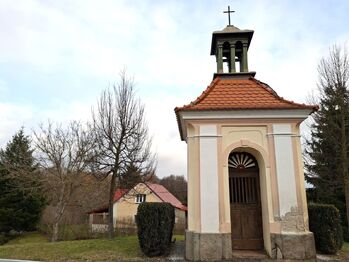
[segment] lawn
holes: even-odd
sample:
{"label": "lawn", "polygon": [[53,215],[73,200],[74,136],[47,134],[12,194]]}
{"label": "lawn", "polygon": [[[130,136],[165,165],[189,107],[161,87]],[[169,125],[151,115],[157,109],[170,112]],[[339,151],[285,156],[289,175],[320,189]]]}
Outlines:
{"label": "lawn", "polygon": [[[71,241],[62,241],[54,243],[50,243],[42,234],[36,233],[28,233],[18,238],[12,240],[6,244],[0,247],[0,258],[10,258],[34,260],[51,261],[121,261],[125,260],[140,261],[144,260],[144,256],[139,249],[137,236],[116,237],[114,240],[102,239],[79,240]],[[175,236],[177,240],[183,240],[183,236]]]}
{"label": "lawn", "polygon": [[[114,240],[102,239],[79,240],[71,241],[62,241],[54,243],[49,242],[47,238],[41,234],[36,232],[31,233],[27,233],[17,238],[13,239],[6,244],[0,247],[0,258],[9,258],[35,260],[48,261],[142,261],[146,259],[139,248],[137,236],[116,237]],[[341,255],[347,259],[349,252],[349,243],[345,242],[342,249]],[[184,235],[176,235],[175,237],[177,241],[184,240]],[[155,260],[160,261],[157,257]]]}
{"label": "lawn", "polygon": [[344,242],[342,249],[342,251],[347,252],[345,253],[349,253],[349,242]]}

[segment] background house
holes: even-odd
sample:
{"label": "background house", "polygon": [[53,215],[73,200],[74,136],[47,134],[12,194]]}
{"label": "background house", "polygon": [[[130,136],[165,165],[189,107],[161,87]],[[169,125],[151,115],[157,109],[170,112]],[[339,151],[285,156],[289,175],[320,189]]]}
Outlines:
{"label": "background house", "polygon": [[[135,216],[137,213],[138,204],[145,202],[163,202],[170,203],[175,209],[175,230],[184,232],[186,225],[186,215],[187,207],[181,203],[178,199],[163,186],[159,184],[147,183],[139,183],[130,190],[121,189],[117,190],[114,196],[113,218],[114,222],[114,228],[118,228],[121,229],[129,227],[135,228]],[[105,232],[108,228],[108,205],[89,212],[89,223],[93,232]]]}

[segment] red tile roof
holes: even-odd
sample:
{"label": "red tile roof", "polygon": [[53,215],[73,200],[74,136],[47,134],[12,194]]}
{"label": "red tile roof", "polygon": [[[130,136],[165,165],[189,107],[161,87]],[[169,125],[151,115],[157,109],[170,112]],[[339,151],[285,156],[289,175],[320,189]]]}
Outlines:
{"label": "red tile roof", "polygon": [[117,189],[117,190],[114,195],[114,202],[118,201],[127,191],[128,193],[128,190],[126,189]]}
{"label": "red tile roof", "polygon": [[[128,190],[126,189],[117,189],[114,195],[114,202],[118,201],[124,194],[128,192]],[[104,213],[108,212],[109,207],[110,206],[107,205],[103,206],[99,208],[89,211],[88,214],[97,213]]]}
{"label": "red tile roof", "polygon": [[169,203],[176,208],[177,208],[184,211],[188,210],[186,209],[188,208],[184,205],[172,194],[163,186],[159,184],[145,183],[163,202]]}
{"label": "red tile roof", "polygon": [[184,111],[209,110],[226,110],[249,109],[310,109],[315,111],[319,108],[314,105],[309,105],[301,104],[286,100],[283,98],[278,96],[276,92],[268,85],[251,77],[243,79],[231,78],[228,79],[217,77],[211,83],[203,93],[194,101],[187,105],[175,108],[175,112]]}

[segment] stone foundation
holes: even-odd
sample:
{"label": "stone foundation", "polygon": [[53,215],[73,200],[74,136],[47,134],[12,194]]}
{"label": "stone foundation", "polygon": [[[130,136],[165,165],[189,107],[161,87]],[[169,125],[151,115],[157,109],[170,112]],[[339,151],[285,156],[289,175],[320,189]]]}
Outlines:
{"label": "stone foundation", "polygon": [[[191,231],[186,231],[185,238],[186,253],[185,254],[186,259],[192,261],[219,261],[232,258],[231,234],[229,233],[222,234],[218,233],[198,233]],[[315,243],[313,233],[309,232],[300,233],[296,233],[286,232],[288,233],[275,234],[271,234],[272,253],[270,259],[260,261],[271,261],[275,259],[287,261],[316,261],[316,256]]]}
{"label": "stone foundation", "polygon": [[231,234],[229,233],[224,234],[216,233],[198,233],[190,231],[186,231],[185,239],[186,245],[186,259],[192,261],[220,261],[226,259],[230,259],[232,255],[231,238]]}
{"label": "stone foundation", "polygon": [[285,232],[287,233],[275,234],[271,234],[272,252],[272,259],[298,260],[315,260],[316,256],[315,243],[313,233],[309,232],[299,233],[291,233]]}

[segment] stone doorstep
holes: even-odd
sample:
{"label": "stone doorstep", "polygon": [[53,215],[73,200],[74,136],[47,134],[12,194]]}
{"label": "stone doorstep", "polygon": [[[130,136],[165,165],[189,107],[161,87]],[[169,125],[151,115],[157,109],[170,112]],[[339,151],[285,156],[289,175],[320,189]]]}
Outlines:
{"label": "stone doorstep", "polygon": [[329,255],[317,254],[317,262],[334,262],[345,261],[339,257],[335,255]]}
{"label": "stone doorstep", "polygon": [[264,259],[269,258],[267,254],[264,251],[260,250],[233,250],[232,252],[232,256],[238,258],[251,258]]}
{"label": "stone doorstep", "polygon": [[229,261],[236,262],[263,262],[272,261],[269,257],[264,251],[254,250],[234,250],[232,253],[232,259]]}

